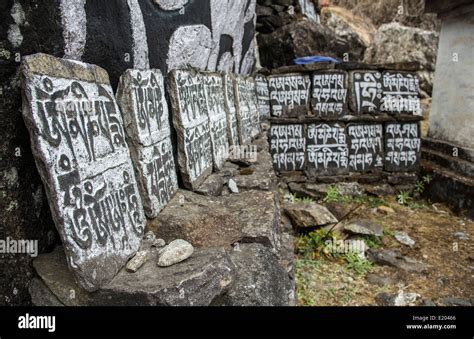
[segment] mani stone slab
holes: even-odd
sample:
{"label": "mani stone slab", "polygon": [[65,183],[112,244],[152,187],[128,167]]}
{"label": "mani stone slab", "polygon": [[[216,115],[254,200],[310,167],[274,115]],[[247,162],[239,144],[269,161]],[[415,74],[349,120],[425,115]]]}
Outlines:
{"label": "mani stone slab", "polygon": [[145,213],[150,218],[156,217],[160,211],[174,195],[178,187],[176,171],[172,148],[168,106],[165,97],[163,78],[160,70],[155,69],[142,71],[129,69],[121,76],[117,93],[117,101],[121,108],[124,121],[127,139],[135,169],[139,189],[143,202]]}
{"label": "mani stone slab", "polygon": [[394,114],[405,113],[415,115],[421,115],[421,104],[419,96],[419,80],[416,73],[402,72],[387,72],[382,73],[382,87],[383,91],[382,106],[381,105],[382,111]]}
{"label": "mani stone slab", "polygon": [[383,94],[382,85],[382,75],[379,71],[358,70],[349,72],[349,87],[350,107],[356,116],[357,115],[369,113],[376,114],[380,112]]}
{"label": "mani stone slab", "polygon": [[270,99],[268,83],[267,77],[260,74],[255,77],[256,87],[257,101],[259,110],[260,120],[267,120],[270,116]]}
{"label": "mani stone slab", "polygon": [[203,81],[203,75],[193,69],[185,70],[172,70],[168,75],[168,80],[167,85],[172,107],[173,124],[177,133],[178,145],[178,162],[183,182],[184,187],[191,190],[197,189],[204,180],[212,173],[213,167],[213,161],[211,141],[209,119],[207,110],[206,97]]}
{"label": "mani stone slab", "polygon": [[234,93],[234,75],[230,73],[226,73],[223,75],[224,93],[224,101],[226,110],[227,118],[227,132],[229,145],[236,146],[234,145],[239,145],[239,135],[238,126],[236,105]]}
{"label": "mani stone slab", "polygon": [[348,76],[347,72],[334,70],[335,71],[323,71],[317,72],[312,75],[312,83],[311,104],[312,110],[314,115],[321,118],[338,118],[348,114]]}
{"label": "mani stone slab", "polygon": [[307,140],[306,144],[307,150],[307,173],[309,177],[322,176],[330,176],[344,174],[348,173],[349,154],[347,144],[347,138],[344,125],[339,123],[321,123],[319,124],[309,124],[306,130]]}
{"label": "mani stone slab", "polygon": [[213,157],[213,165],[215,170],[220,170],[226,160],[229,146],[227,135],[227,117],[225,108],[223,80],[222,76],[218,73],[203,73],[203,80],[206,97],[207,111],[209,116],[210,132]]}
{"label": "mani stone slab", "polygon": [[251,143],[253,130],[251,112],[252,108],[249,88],[249,84],[246,77],[239,75],[235,75],[234,82],[234,95],[236,99],[237,116],[239,135],[239,141],[241,145],[247,144]]}
{"label": "mani stone slab", "polygon": [[68,264],[78,284],[88,291],[93,291],[108,283],[138,249],[143,234],[145,219],[143,208],[125,138],[122,117],[114,97],[106,71],[98,66],[56,58],[45,54],[35,54],[24,58],[22,64],[23,86],[23,116],[30,135],[32,149],[40,175],[43,181],[54,221],[65,249]]}
{"label": "mani stone slab", "polygon": [[256,92],[256,83],[254,77],[247,77],[247,81],[248,85],[250,108],[252,131],[251,133],[252,139],[260,134],[260,117],[259,113],[257,97]]}
{"label": "mani stone slab", "polygon": [[268,77],[269,90],[270,94],[271,115],[274,117],[285,117],[304,116],[308,114],[310,107],[310,93],[311,81],[309,75],[306,75],[298,73],[288,73],[290,74],[278,75],[273,75]]}
{"label": "mani stone slab", "polygon": [[383,125],[381,124],[360,123],[347,125],[347,132],[349,148],[349,165],[350,171],[359,172],[364,172],[376,169],[383,169],[384,146]]}
{"label": "mani stone slab", "polygon": [[417,171],[419,168],[421,153],[421,144],[419,123],[385,123],[385,153],[384,170],[392,172],[400,172]]}
{"label": "mani stone slab", "polygon": [[305,155],[306,149],[305,126],[302,124],[273,124],[270,129],[270,150],[272,157],[274,169],[279,172],[292,171],[303,171],[305,168]]}

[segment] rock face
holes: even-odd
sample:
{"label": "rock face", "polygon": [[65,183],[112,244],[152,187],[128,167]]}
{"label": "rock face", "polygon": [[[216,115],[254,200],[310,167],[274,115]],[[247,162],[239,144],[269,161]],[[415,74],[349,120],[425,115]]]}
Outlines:
{"label": "rock face", "polygon": [[[156,267],[157,253],[135,273],[129,273],[124,269],[107,285],[95,292],[89,293],[83,290],[75,284],[67,267],[65,259],[60,248],[51,253],[40,256],[34,262],[35,267],[44,284],[35,284],[29,287],[33,295],[40,296],[47,292],[54,295],[61,304],[68,306],[186,306],[208,306],[219,296],[226,292],[234,280],[235,268],[225,250],[217,248],[198,249],[190,259],[178,265],[162,268]],[[35,297],[38,306],[44,306],[43,300]]]}
{"label": "rock face", "polygon": [[299,228],[303,228],[323,226],[330,224],[337,223],[338,221],[327,208],[321,205],[314,203],[297,203],[285,206],[285,212],[290,218],[294,226]]}
{"label": "rock face", "polygon": [[167,267],[178,263],[185,260],[190,257],[193,253],[194,249],[192,245],[186,241],[181,239],[178,239],[171,242],[165,247],[161,250],[157,265],[161,267]]}
{"label": "rock face", "polygon": [[371,45],[376,28],[371,24],[369,20],[365,20],[361,17],[355,15],[351,12],[341,7],[332,6],[328,7],[324,7],[321,11],[321,23],[325,26],[331,28],[340,40],[345,41],[343,42],[352,48],[347,51],[351,62],[362,61],[364,57],[365,49]]}
{"label": "rock face", "polygon": [[292,290],[288,273],[279,265],[278,260],[271,250],[263,245],[254,243],[255,244],[241,244],[231,252],[230,256],[232,261],[235,265],[237,274],[234,282],[228,292],[216,301],[216,304],[228,306],[283,306],[288,305]]}
{"label": "rock face", "polygon": [[176,192],[178,186],[172,146],[168,107],[165,97],[163,77],[159,70],[149,70],[145,71],[133,70],[127,70],[120,79],[117,95],[117,100],[122,112],[127,138],[136,172],[138,184],[146,215],[150,218],[154,218]]}
{"label": "rock face", "polygon": [[367,50],[364,58],[364,62],[378,64],[407,63],[415,63],[419,65],[419,69],[434,71],[436,62],[437,48],[439,35],[435,32],[404,26],[398,23],[390,23],[381,25],[375,34],[373,43]]}
{"label": "rock face", "polygon": [[64,246],[69,265],[77,281],[83,288],[92,291],[108,283],[138,249],[143,233],[145,218],[125,136],[121,114],[115,101],[106,71],[96,66],[59,59],[43,54],[25,57],[22,65],[24,102],[23,117],[29,130],[33,153],[46,190],[52,215]]}
{"label": "rock face", "polygon": [[169,241],[179,238],[185,240],[197,247],[228,247],[232,244],[239,241],[246,242],[257,242],[272,248],[279,248],[279,235],[280,209],[274,193],[262,191],[247,191],[219,197],[209,197],[200,195],[187,191],[179,190],[177,194],[163,210],[156,219],[148,221],[147,229],[154,231],[159,238]]}

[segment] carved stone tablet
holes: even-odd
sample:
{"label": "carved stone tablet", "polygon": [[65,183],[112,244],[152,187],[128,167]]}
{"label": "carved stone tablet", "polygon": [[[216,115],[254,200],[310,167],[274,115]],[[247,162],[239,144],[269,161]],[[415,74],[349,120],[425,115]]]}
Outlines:
{"label": "carved stone tablet", "polygon": [[309,176],[324,175],[334,175],[343,174],[348,172],[348,160],[349,154],[347,144],[347,140],[344,125],[337,123],[324,123],[320,124],[309,124],[306,131],[307,137],[307,171]]}
{"label": "carved stone tablet", "polygon": [[399,171],[416,171],[419,167],[421,151],[421,143],[419,125],[418,123],[387,123],[385,126],[385,159],[384,166],[385,170],[394,172]]}
{"label": "carved stone tablet", "polygon": [[270,100],[268,82],[267,77],[260,74],[255,77],[256,85],[257,99],[259,110],[261,120],[267,120],[270,116]]}
{"label": "carved stone tablet", "polygon": [[382,76],[383,92],[382,104],[381,109],[386,112],[395,114],[400,113],[405,113],[417,115],[422,115],[419,94],[419,80],[415,73],[399,72],[384,72]]}
{"label": "carved stone tablet", "polygon": [[225,107],[224,96],[223,77],[218,73],[203,73],[203,80],[206,97],[207,109],[209,119],[212,151],[213,153],[213,165],[216,170],[220,169],[226,160],[229,146],[227,135],[227,119]]}
{"label": "carved stone tablet", "polygon": [[307,115],[309,108],[309,101],[311,80],[310,82],[310,76],[297,73],[291,73],[293,74],[273,75],[268,77],[270,96],[271,113],[273,117],[296,116]]}
{"label": "carved stone tablet", "polygon": [[251,135],[254,139],[260,132],[260,118],[257,99],[256,90],[256,83],[254,77],[248,77],[246,78],[248,85],[248,92],[250,107],[252,131]]}
{"label": "carved stone tablet", "polygon": [[108,283],[138,249],[143,233],[145,222],[143,208],[126,142],[121,113],[116,103],[106,71],[97,66],[60,59],[44,54],[35,54],[24,58],[22,66],[24,103],[23,115],[30,134],[32,148],[39,171],[45,186],[53,218],[63,243],[69,265],[79,285],[90,292]]}
{"label": "carved stone tablet", "polygon": [[358,71],[360,70],[350,72],[350,102],[351,108],[354,114],[374,113],[378,113],[380,109],[382,97],[382,76],[380,72],[376,71]]}
{"label": "carved stone tablet", "polygon": [[359,124],[349,124],[347,127],[347,131],[349,147],[349,165],[350,171],[363,172],[375,169],[383,169],[383,154],[384,146],[383,133],[383,124],[375,124],[361,123]]}
{"label": "carved stone tablet", "polygon": [[196,189],[212,172],[213,164],[209,120],[207,109],[206,96],[202,79],[203,75],[194,70],[173,70],[168,75],[167,85],[172,107],[173,124],[177,133],[178,143],[178,162],[183,181],[183,185],[190,190]]}
{"label": "carved stone tablet", "polygon": [[239,141],[241,145],[248,144],[252,141],[252,128],[251,106],[249,92],[249,85],[246,78],[236,74],[234,84],[234,95],[236,100],[237,116],[239,135]]}
{"label": "carved stone tablet", "polygon": [[311,104],[313,113],[318,117],[325,118],[337,118],[347,114],[348,88],[348,74],[344,71],[323,71],[312,74],[312,83]]}
{"label": "carved stone tablet", "polygon": [[281,172],[282,171],[303,171],[305,167],[306,140],[303,124],[294,124],[282,125],[276,124],[271,126],[270,131],[270,149],[273,161],[274,170]]}
{"label": "carved stone tablet", "polygon": [[117,101],[121,108],[125,126],[125,130],[135,169],[139,188],[143,202],[146,215],[150,218],[154,218],[173,196],[177,190],[178,186],[170,134],[169,112],[164,90],[163,77],[159,69],[142,71],[138,70],[128,70],[121,76],[117,93]]}
{"label": "carved stone tablet", "polygon": [[230,145],[239,145],[239,135],[238,128],[237,113],[234,92],[234,75],[229,73],[223,74],[224,84],[224,99],[227,115],[227,129],[228,141]]}

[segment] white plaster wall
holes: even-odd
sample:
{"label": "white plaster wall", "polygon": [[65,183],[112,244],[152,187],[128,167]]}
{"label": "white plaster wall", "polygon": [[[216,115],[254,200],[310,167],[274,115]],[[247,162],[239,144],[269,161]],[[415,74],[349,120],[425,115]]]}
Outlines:
{"label": "white plaster wall", "polygon": [[[474,11],[463,15],[445,19],[442,24],[433,93],[433,99],[429,123],[429,137],[446,141],[469,148],[474,148]],[[459,61],[455,62],[453,53],[457,53]]]}

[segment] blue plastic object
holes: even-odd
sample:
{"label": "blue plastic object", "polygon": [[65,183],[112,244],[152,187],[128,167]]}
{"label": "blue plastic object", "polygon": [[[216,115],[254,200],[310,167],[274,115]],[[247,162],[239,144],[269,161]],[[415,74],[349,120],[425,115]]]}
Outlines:
{"label": "blue plastic object", "polygon": [[337,59],[331,57],[323,56],[309,56],[305,57],[297,58],[293,60],[294,64],[301,65],[301,64],[320,63],[325,62],[340,63],[341,61]]}

